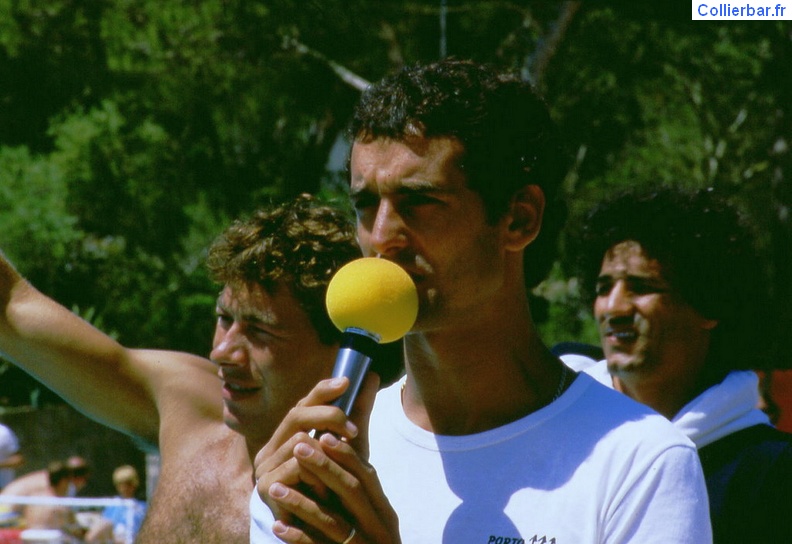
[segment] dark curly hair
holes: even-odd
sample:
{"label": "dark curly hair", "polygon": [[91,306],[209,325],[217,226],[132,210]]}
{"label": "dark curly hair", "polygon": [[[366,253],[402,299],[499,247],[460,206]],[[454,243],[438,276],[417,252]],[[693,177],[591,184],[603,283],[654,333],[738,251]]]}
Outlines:
{"label": "dark curly hair", "polygon": [[766,339],[768,328],[768,293],[765,267],[756,245],[753,231],[745,216],[712,189],[693,191],[665,188],[650,192],[627,192],[597,206],[588,214],[578,236],[573,236],[578,257],[578,273],[589,302],[594,301],[596,280],[606,251],[622,241],[636,241],[649,257],[659,261],[665,278],[676,292],[705,318],[719,320],[718,326],[713,330],[707,364],[709,380],[718,381],[730,370],[763,368],[769,364],[765,352],[769,345]]}
{"label": "dark curly hair", "polygon": [[451,58],[434,63],[407,67],[371,86],[363,94],[355,109],[350,131],[351,140],[368,141],[381,138],[401,140],[412,134],[427,137],[453,137],[461,142],[465,151],[459,162],[470,188],[480,195],[484,203],[488,220],[494,222],[504,214],[513,195],[527,185],[537,185],[543,190],[547,202],[540,235],[525,251],[526,286],[533,287],[544,279],[554,260],[559,232],[566,219],[566,207],[561,197],[561,182],[566,172],[567,160],[556,129],[545,104],[528,83],[488,66]]}
{"label": "dark curly hair", "polygon": [[339,342],[340,334],[329,318],[325,306],[325,292],[332,275],[344,264],[361,256],[356,240],[354,227],[349,217],[341,211],[318,203],[309,195],[302,195],[295,200],[270,209],[258,211],[248,219],[235,222],[219,236],[209,249],[207,263],[211,278],[221,284],[258,283],[271,293],[284,284],[288,286],[317,331],[322,342],[329,344]]}

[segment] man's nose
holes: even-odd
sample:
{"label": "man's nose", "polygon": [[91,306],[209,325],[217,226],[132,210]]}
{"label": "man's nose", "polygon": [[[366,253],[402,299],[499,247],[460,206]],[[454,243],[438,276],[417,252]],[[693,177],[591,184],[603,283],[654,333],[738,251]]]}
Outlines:
{"label": "man's nose", "polygon": [[370,251],[372,253],[384,256],[393,256],[406,247],[408,243],[408,239],[407,228],[401,216],[393,203],[384,198],[380,203],[370,233]]}
{"label": "man's nose", "polygon": [[633,302],[629,292],[624,281],[620,280],[614,283],[608,294],[601,298],[600,304],[601,304],[600,310],[604,317],[610,319],[627,316],[633,314]]}
{"label": "man's nose", "polygon": [[241,331],[239,323],[234,323],[229,328],[222,332],[220,337],[216,339],[212,350],[210,354],[210,359],[217,364],[222,365],[242,365],[246,364],[247,358],[247,350],[245,338]]}

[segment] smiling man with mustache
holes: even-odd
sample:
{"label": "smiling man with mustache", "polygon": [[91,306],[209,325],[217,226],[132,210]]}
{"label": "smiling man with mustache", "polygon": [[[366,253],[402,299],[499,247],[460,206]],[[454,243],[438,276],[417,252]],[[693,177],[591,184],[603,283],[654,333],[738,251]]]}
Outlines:
{"label": "smiling man with mustache", "polygon": [[[715,543],[792,543],[792,437],[771,427],[768,417],[758,409],[759,395],[757,375],[749,369],[768,366],[764,350],[768,344],[769,318],[765,279],[750,230],[737,210],[711,190],[692,192],[668,189],[645,193],[627,193],[599,205],[588,215],[579,239],[583,284],[594,289],[591,294],[605,359],[584,369],[598,380],[657,410],[693,441],[698,449],[707,483]],[[576,358],[564,358],[572,367]]]}

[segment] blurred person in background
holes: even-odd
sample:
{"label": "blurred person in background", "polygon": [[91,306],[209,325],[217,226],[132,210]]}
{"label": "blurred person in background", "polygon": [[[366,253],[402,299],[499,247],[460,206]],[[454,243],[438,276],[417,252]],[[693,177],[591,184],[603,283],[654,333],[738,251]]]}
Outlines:
{"label": "blurred person in background", "polygon": [[85,537],[86,543],[111,543],[124,544],[128,541],[134,541],[144,518],[147,506],[145,502],[137,498],[137,494],[140,484],[140,479],[137,471],[132,465],[121,465],[114,470],[112,477],[119,498],[128,499],[135,502],[133,506],[127,505],[108,506],[104,508],[99,519],[94,522]]}
{"label": "blurred person in background", "polygon": [[24,457],[20,451],[19,441],[15,433],[6,425],[0,423],[0,491],[16,477],[16,470],[24,465]]}
{"label": "blurred person in background", "polygon": [[792,436],[775,429],[761,409],[757,375],[752,368],[766,368],[769,324],[766,284],[762,267],[750,226],[739,212],[711,190],[691,191],[664,189],[646,193],[630,192],[598,205],[587,216],[579,242],[582,285],[589,289],[605,359],[586,363],[579,355],[563,360],[661,413],[696,444],[705,473],[715,544],[754,542],[766,544],[792,542]]}
{"label": "blurred person in background", "polygon": [[[78,536],[82,534],[71,507],[59,505],[27,505],[24,509],[23,516],[25,528],[34,529],[55,529],[74,536]],[[44,491],[33,496],[64,498],[70,496],[74,485],[71,475],[71,470],[66,462],[54,461],[49,464],[47,468],[48,486]]]}
{"label": "blurred person in background", "polygon": [[[47,468],[45,468],[23,474],[19,476],[7,485],[0,491],[0,495],[19,496],[32,496],[46,493],[50,486],[50,476]],[[68,495],[68,487],[64,496]],[[68,468],[66,468],[67,474],[68,477]]]}
{"label": "blurred person in background", "polygon": [[85,488],[89,481],[91,476],[91,471],[90,464],[83,457],[76,455],[69,457],[66,461],[66,465],[70,473],[70,477],[69,496],[77,496]]}
{"label": "blurred person in background", "polygon": [[[11,497],[62,498],[69,497],[73,485],[71,471],[66,462],[60,461],[51,461],[45,469],[33,472],[23,476],[12,482],[3,490],[2,495]],[[15,503],[12,510],[19,514],[20,518],[16,524],[25,529],[60,531],[65,535],[80,538],[84,532],[77,522],[76,516],[70,507],[56,504],[29,504]]]}

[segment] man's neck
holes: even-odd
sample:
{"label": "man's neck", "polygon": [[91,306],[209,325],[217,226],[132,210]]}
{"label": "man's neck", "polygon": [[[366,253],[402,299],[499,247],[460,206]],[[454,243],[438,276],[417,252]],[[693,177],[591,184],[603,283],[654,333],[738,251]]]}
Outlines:
{"label": "man's neck", "polygon": [[526,305],[524,308],[504,308],[497,319],[484,320],[473,327],[459,327],[409,335],[405,341],[407,378],[403,400],[405,413],[417,425],[436,434],[453,435],[473,434],[494,428],[516,420],[548,404],[556,393],[561,375],[561,366],[556,358],[550,354],[539,338]]}
{"label": "man's neck", "polygon": [[612,376],[614,388],[641,403],[648,406],[668,419],[672,421],[682,408],[697,396],[701,389],[692,385],[688,387],[682,387],[678,384],[668,384],[637,373],[623,376],[617,375]]}

